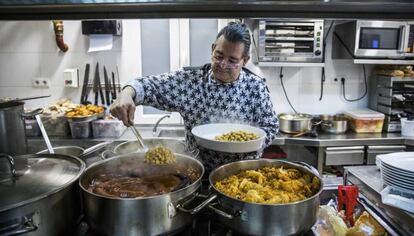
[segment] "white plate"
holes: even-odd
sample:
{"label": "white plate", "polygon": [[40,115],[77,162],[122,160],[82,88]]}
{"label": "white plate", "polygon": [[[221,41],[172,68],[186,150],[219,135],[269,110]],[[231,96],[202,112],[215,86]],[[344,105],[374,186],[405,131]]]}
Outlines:
{"label": "white plate", "polygon": [[392,175],[387,174],[387,173],[384,172],[382,173],[383,177],[384,177],[393,182],[395,182],[403,184],[409,187],[414,188],[414,182],[411,181],[406,179],[400,178],[398,178]]}
{"label": "white plate", "polygon": [[401,187],[399,188],[407,189],[411,191],[414,191],[414,187],[408,185],[399,181],[394,180],[390,179],[386,176],[383,175],[382,178],[383,182],[387,185]]}
{"label": "white plate", "polygon": [[414,186],[414,177],[407,176],[402,174],[393,172],[385,169],[383,169],[382,172],[383,174],[388,175],[388,176],[396,179],[400,179],[406,181],[412,182]]}
{"label": "white plate", "polygon": [[[262,129],[248,125],[241,124],[219,123],[209,124],[197,126],[193,128],[191,132],[195,137],[197,144],[205,148],[217,151],[233,153],[243,153],[256,151],[262,149],[265,141],[266,133]],[[253,133],[257,135],[258,139],[248,141],[238,142],[233,142],[221,141],[215,140],[215,137],[233,131],[242,131],[240,130]]]}
{"label": "white plate", "polygon": [[392,167],[394,167],[411,173],[414,174],[414,152],[398,152],[394,153],[386,154],[382,155],[378,155],[377,158],[380,158],[382,162]]}
{"label": "white plate", "polygon": [[402,170],[402,169],[391,166],[385,163],[382,163],[382,168],[393,172],[397,174],[400,174],[411,177],[414,177],[414,172],[406,171],[407,170]]}

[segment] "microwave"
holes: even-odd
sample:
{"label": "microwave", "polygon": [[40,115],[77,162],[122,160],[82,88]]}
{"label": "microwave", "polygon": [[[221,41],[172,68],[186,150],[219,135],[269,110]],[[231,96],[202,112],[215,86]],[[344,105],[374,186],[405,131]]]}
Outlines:
{"label": "microwave", "polygon": [[383,21],[361,20],[357,20],[341,24],[335,26],[333,44],[333,58],[345,58],[339,54],[349,54],[354,58],[359,59],[373,59],[403,59],[414,58],[413,39],[414,41],[414,21]]}
{"label": "microwave", "polygon": [[254,38],[257,43],[256,48],[257,55],[256,59],[258,64],[265,62],[273,63],[274,62],[323,62],[323,43],[324,21],[320,19],[311,20],[299,19],[256,19],[254,23]]}

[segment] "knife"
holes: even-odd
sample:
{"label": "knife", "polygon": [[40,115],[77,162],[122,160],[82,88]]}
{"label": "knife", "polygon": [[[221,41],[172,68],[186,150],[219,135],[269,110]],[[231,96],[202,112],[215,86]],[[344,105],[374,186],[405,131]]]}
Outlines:
{"label": "knife", "polygon": [[87,88],[89,77],[90,64],[87,63],[86,65],[84,77],[82,90],[81,95],[80,103],[83,104],[87,103],[86,102],[86,96]]}
{"label": "knife", "polygon": [[114,72],[112,72],[112,87],[113,89],[112,94],[112,98],[114,101],[117,97],[116,92],[115,75]]}
{"label": "knife", "polygon": [[99,80],[99,63],[97,63],[96,66],[94,78],[93,85],[93,91],[95,94],[95,99],[94,104],[97,105],[98,105],[98,83],[100,83]]}
{"label": "knife", "polygon": [[106,104],[108,107],[111,103],[110,102],[110,84],[106,68],[104,65],[104,76],[105,88]]}
{"label": "knife", "polygon": [[98,69],[97,77],[99,92],[99,94],[101,98],[101,104],[104,105],[105,105],[105,99],[102,89],[102,87],[100,79],[99,71]]}

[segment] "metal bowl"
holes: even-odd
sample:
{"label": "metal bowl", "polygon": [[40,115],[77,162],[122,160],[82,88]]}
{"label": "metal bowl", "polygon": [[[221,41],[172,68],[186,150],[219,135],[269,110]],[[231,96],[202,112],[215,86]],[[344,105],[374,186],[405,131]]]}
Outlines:
{"label": "metal bowl", "polygon": [[[195,138],[197,144],[205,148],[217,151],[233,153],[243,153],[256,151],[262,149],[265,141],[266,133],[262,129],[248,125],[239,124],[219,123],[214,124],[210,124],[202,125],[194,127],[191,131]],[[253,133],[259,137],[253,140],[247,141],[234,142],[222,141],[215,140],[215,137],[232,131],[240,131],[240,130]]]}

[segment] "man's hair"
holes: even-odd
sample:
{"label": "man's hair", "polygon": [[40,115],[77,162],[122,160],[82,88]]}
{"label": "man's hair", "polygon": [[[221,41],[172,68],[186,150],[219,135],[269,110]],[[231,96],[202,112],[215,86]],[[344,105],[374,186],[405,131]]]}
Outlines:
{"label": "man's hair", "polygon": [[243,56],[249,56],[250,47],[251,43],[250,33],[247,27],[244,23],[233,22],[229,22],[228,25],[221,29],[216,38],[216,40],[222,36],[223,35],[225,39],[233,43],[243,43],[244,45],[244,51]]}

